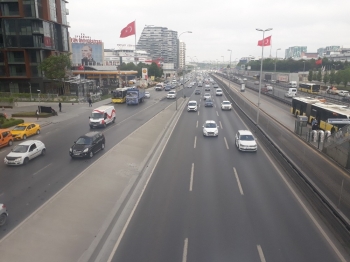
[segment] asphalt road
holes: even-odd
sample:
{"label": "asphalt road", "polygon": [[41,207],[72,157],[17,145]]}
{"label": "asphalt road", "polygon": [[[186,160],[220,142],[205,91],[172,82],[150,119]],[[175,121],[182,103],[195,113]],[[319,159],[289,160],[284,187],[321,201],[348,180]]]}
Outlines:
{"label": "asphalt road", "polygon": [[[184,110],[161,157],[149,183],[117,249],[112,261],[204,261],[333,261],[347,261],[348,257],[344,258],[334,251],[341,249],[332,236],[317,218],[302,196],[297,196],[292,185],[279,166],[260,145],[257,153],[238,152],[234,144],[234,136],[238,129],[245,129],[245,125],[234,111],[220,111],[220,103],[225,97],[215,97],[212,91],[216,107],[205,109],[202,97],[192,94],[191,99],[197,100],[200,105],[199,113],[189,113]],[[218,137],[202,137],[202,126],[205,120],[215,120],[220,126]],[[195,89],[185,90],[186,96]]]}
{"label": "asphalt road", "polygon": [[[80,136],[90,131],[88,123],[88,117],[91,113],[92,108],[86,108],[86,111],[77,117],[62,122],[58,124],[53,124],[43,127],[40,135],[29,138],[41,140],[45,143],[47,150],[46,155],[30,161],[28,165],[24,166],[6,166],[3,162],[0,166],[0,203],[6,203],[10,215],[6,224],[0,228],[0,239],[15,227],[52,196],[84,170],[92,164],[107,151],[126,137],[132,132],[166,107],[172,102],[164,99],[166,92],[156,92],[151,89],[151,98],[137,106],[128,106],[125,104],[116,104],[116,123],[108,126],[106,129],[93,129],[103,132],[106,138],[106,146],[105,151],[101,151],[91,159],[71,159],[68,152],[73,143]],[[0,157],[3,159],[12,148],[5,148],[0,151]]]}

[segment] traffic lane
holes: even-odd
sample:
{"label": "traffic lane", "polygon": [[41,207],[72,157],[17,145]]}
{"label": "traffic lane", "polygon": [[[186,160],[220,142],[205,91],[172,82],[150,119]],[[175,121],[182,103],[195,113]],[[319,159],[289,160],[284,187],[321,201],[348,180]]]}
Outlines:
{"label": "traffic lane", "polygon": [[101,151],[91,159],[81,159],[71,160],[68,151],[71,145],[79,136],[72,136],[71,133],[76,133],[84,134],[90,130],[86,125],[74,125],[74,119],[70,125],[62,125],[69,128],[68,132],[59,132],[44,136],[41,138],[48,148],[46,156],[36,158],[26,166],[12,167],[2,166],[7,172],[1,172],[1,201],[7,204],[11,212],[11,218],[0,233],[0,237],[13,228],[63,187],[107,151],[127,136],[133,131],[158,113],[167,106],[167,103],[161,102],[146,110],[142,110],[135,116],[120,124],[115,124],[99,131],[104,132],[106,139],[106,147],[104,151]]}

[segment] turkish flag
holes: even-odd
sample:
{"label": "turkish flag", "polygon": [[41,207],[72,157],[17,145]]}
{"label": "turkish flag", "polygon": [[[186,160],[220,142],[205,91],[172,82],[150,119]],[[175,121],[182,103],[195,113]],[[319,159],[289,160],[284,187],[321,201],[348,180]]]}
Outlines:
{"label": "turkish flag", "polygon": [[270,46],[271,44],[271,36],[267,37],[262,40],[259,40],[258,42],[258,46]]}
{"label": "turkish flag", "polygon": [[315,61],[315,64],[318,65],[322,65],[322,59],[319,59]]}
{"label": "turkish flag", "polygon": [[120,37],[121,38],[127,37],[131,35],[135,35],[136,34],[135,25],[135,21],[134,21],[130,23],[127,26],[121,30]]}

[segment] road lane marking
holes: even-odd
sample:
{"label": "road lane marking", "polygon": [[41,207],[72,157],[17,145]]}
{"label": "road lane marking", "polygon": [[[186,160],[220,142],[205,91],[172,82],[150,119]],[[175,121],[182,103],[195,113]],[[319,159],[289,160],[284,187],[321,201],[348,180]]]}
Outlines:
{"label": "road lane marking", "polygon": [[224,138],[226,146],[226,147],[229,151],[229,147],[225,136]]}
{"label": "road lane marking", "polygon": [[216,111],[217,116],[219,116],[218,111]]}
{"label": "road lane marking", "polygon": [[196,148],[196,143],[197,137],[195,136],[194,144],[194,148]]}
{"label": "road lane marking", "polygon": [[39,173],[43,170],[50,166],[52,163],[51,163],[46,166],[37,171],[38,172],[33,173],[33,176]]}
{"label": "road lane marking", "polygon": [[199,110],[198,112],[198,117],[199,115]]}
{"label": "road lane marking", "polygon": [[192,191],[193,186],[193,182],[194,170],[194,163],[192,163],[191,173],[190,182],[190,186],[189,191]]}
{"label": "road lane marking", "polygon": [[223,129],[221,121],[219,121],[219,122],[221,129]]}
{"label": "road lane marking", "polygon": [[260,146],[261,150],[263,150],[264,153],[277,172],[278,174],[289,189],[301,206],[302,208],[306,213],[317,228],[338,257],[342,262],[346,262],[346,260],[338,249],[319,223],[318,222],[309,210],[295,191],[287,180],[283,175],[279,168],[277,167],[273,161],[264,148]]}
{"label": "road lane marking", "polygon": [[266,262],[262,249],[260,245],[257,245],[257,247],[260,259],[261,262]]}
{"label": "road lane marking", "polygon": [[198,128],[198,119],[196,123],[196,128]]}
{"label": "road lane marking", "polygon": [[183,253],[182,262],[186,262],[187,261],[187,257],[188,243],[188,239],[187,237],[184,241],[184,246]]}
{"label": "road lane marking", "polygon": [[240,191],[241,195],[244,195],[243,191],[239,178],[236,170],[234,166],[233,168],[233,172],[234,171],[237,183]]}

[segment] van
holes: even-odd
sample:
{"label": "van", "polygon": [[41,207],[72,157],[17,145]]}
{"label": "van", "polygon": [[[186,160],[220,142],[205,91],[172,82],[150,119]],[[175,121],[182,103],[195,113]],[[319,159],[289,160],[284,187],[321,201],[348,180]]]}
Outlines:
{"label": "van", "polygon": [[290,81],[288,85],[288,86],[293,88],[297,88],[297,82],[295,81]]}
{"label": "van", "polygon": [[116,114],[116,112],[114,106],[101,106],[93,110],[91,116],[89,116],[89,124],[91,129],[95,127],[106,127],[108,124],[113,123],[115,122]]}
{"label": "van", "polygon": [[287,92],[285,93],[285,97],[293,97],[297,95],[297,88],[289,88]]}

